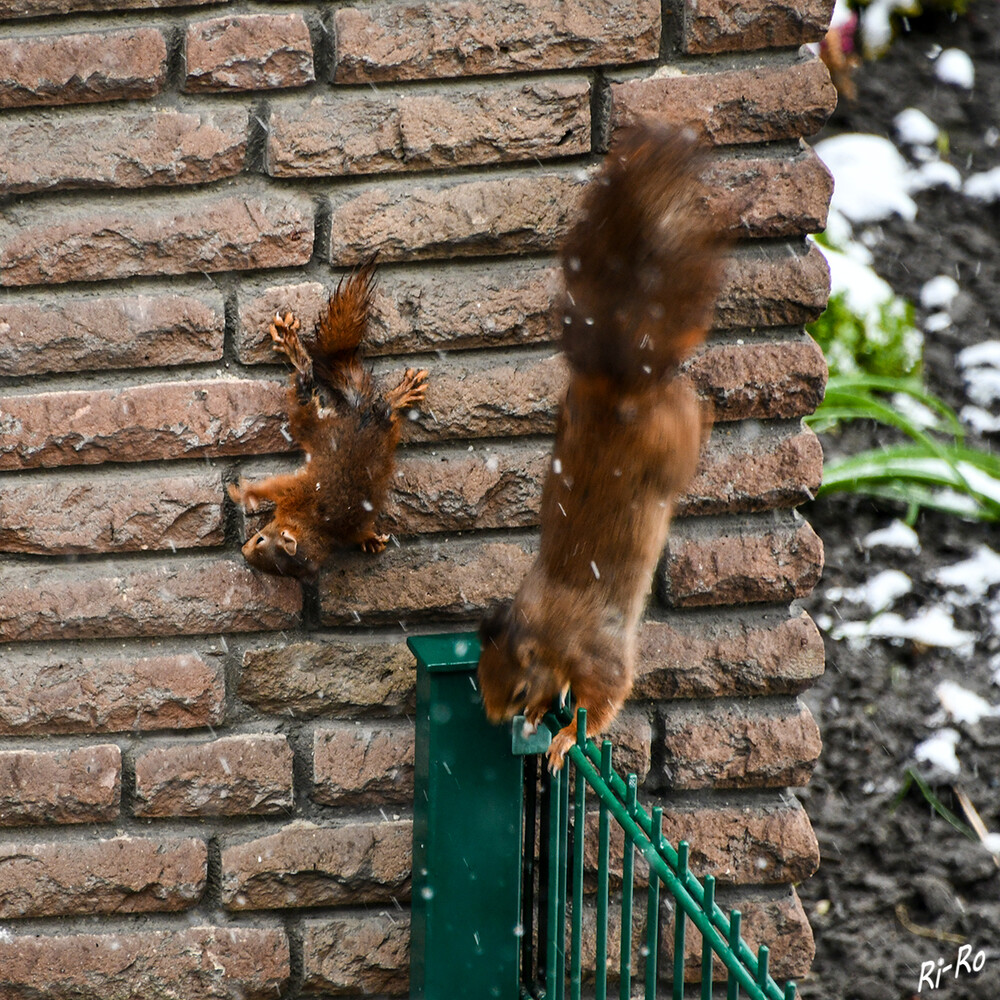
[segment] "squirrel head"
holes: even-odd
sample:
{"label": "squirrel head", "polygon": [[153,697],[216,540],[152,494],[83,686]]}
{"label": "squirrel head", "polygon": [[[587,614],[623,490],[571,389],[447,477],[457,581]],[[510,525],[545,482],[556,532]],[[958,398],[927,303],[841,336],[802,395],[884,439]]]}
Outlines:
{"label": "squirrel head", "polygon": [[478,667],[479,686],[488,719],[495,724],[509,720],[522,713],[530,723],[537,723],[553,706],[555,700],[566,692],[565,663],[551,653],[533,634],[529,623],[520,619],[513,605],[507,604],[486,616],[480,626],[481,654]]}
{"label": "squirrel head", "polygon": [[294,530],[275,521],[271,521],[260,531],[249,538],[242,548],[242,553],[249,564],[262,571],[278,575],[291,576],[308,581],[314,580],[320,567],[320,562],[306,555]]}

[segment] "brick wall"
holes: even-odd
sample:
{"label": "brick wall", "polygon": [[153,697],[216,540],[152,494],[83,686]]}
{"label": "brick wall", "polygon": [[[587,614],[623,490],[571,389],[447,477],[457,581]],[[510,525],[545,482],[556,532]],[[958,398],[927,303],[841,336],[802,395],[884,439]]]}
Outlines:
{"label": "brick wall", "polygon": [[[809,822],[786,787],[806,782],[820,746],[815,723],[795,696],[824,666],[818,632],[790,603],[813,587],[821,566],[820,542],[794,511],[820,479],[820,446],[799,421],[821,397],[826,367],[801,325],[820,312],[827,294],[826,266],[802,236],[822,228],[832,182],[800,137],[818,129],[835,100],[823,65],[798,46],[822,35],[830,0],[685,0],[577,0],[240,4],[191,0],[0,0],[0,551],[0,998],[78,1000],[398,994],[406,990],[414,677],[404,634],[464,625],[515,588],[536,547],[539,491],[564,369],[553,348],[554,251],[587,173],[618,127],[641,114],[696,127],[718,147],[710,171],[716,201],[738,234],[711,341],[688,367],[718,419],[657,578],[636,692],[614,733],[648,798],[665,802],[667,835],[692,841],[694,869],[718,876],[724,901],[743,908],[748,938],[769,942],[776,975],[802,975],[811,960],[811,934],[791,884],[810,875],[819,857]],[[338,555],[313,588],[249,571],[238,550],[241,529],[223,484],[296,464],[282,416],[284,372],[267,345],[266,320],[279,305],[312,320],[337,277],[378,248],[382,265],[372,349],[380,372],[415,362],[431,370],[427,407],[408,430],[388,519],[399,541],[380,556]]]}

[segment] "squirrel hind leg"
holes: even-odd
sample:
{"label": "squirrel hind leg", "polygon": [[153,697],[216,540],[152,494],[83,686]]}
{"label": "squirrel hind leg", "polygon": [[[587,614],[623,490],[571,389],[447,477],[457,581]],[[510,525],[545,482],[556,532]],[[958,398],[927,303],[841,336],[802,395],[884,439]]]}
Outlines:
{"label": "squirrel hind leg", "polygon": [[424,370],[417,370],[410,368],[405,371],[399,384],[387,393],[386,399],[393,414],[409,406],[414,406],[424,402],[426,397],[428,372]]}

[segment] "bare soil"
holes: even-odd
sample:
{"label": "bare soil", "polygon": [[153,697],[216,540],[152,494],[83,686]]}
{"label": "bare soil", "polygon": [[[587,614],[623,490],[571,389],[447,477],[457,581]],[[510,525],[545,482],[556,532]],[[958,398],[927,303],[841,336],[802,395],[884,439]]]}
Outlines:
{"label": "bare soil", "polygon": [[[910,1000],[915,997],[1000,1000],[1000,869],[990,853],[955,830],[914,786],[900,798],[908,767],[918,769],[946,807],[963,817],[956,788],[967,794],[989,831],[1000,831],[1000,717],[987,718],[973,725],[942,721],[935,686],[948,677],[996,705],[1000,697],[989,661],[1000,649],[1000,594],[995,586],[982,602],[956,612],[955,626],[977,633],[975,652],[970,656],[909,642],[874,641],[863,649],[827,639],[827,672],[805,697],[823,732],[824,751],[810,786],[800,794],[819,837],[823,861],[818,874],[798,888],[815,933],[817,952],[812,974],[798,985],[803,1000]],[[948,159],[964,176],[1000,165],[1000,66],[1000,2],[973,0],[968,16],[931,15],[913,19],[884,59],[866,64],[857,74],[858,98],[852,105],[842,102],[825,134],[856,130],[894,137],[892,119],[907,106],[921,109],[948,134]],[[953,358],[963,346],[1000,338],[1000,204],[982,205],[957,192],[938,190],[919,194],[917,219],[883,223],[874,266],[898,293],[916,301],[922,284],[938,274],[951,274],[962,288],[950,329],[926,336],[925,363],[929,387],[957,409],[969,401]],[[833,497],[814,502],[804,512],[825,541],[827,566],[822,583],[805,607],[815,616],[862,618],[863,612],[827,599],[829,587],[860,585],[882,569],[897,568],[912,577],[914,590],[894,609],[907,616],[944,598],[933,571],[966,559],[983,543],[1000,552],[1000,529],[924,512],[915,525],[922,546],[919,554],[883,549],[865,551],[860,539],[905,512],[859,499]],[[914,761],[913,748],[944,723],[959,730],[960,776],[934,773]],[[932,54],[954,46],[972,56],[977,76],[971,92],[940,83],[934,78]],[[824,439],[827,449],[876,445],[881,433],[874,426],[853,428],[847,439]],[[996,435],[976,443],[996,451],[1000,442]]]}

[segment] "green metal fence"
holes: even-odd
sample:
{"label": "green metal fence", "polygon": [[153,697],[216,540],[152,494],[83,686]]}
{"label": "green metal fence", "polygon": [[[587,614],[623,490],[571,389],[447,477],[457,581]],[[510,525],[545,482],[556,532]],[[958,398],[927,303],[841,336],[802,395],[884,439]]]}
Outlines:
{"label": "green metal fence", "polygon": [[[610,968],[614,969],[619,999],[712,997],[714,957],[724,966],[726,999],[793,1000],[795,983],[780,987],[769,974],[767,946],[753,953],[740,936],[741,912],[725,912],[715,901],[715,878],[698,879],[688,870],[688,845],[682,840],[676,848],[662,837],[662,809],[647,811],[638,803],[636,775],[623,779],[613,770],[611,742],[604,740],[600,748],[586,738],[586,712],[577,712],[577,742],[566,755],[566,766],[552,777],[539,761],[553,734],[572,718],[568,713],[549,713],[537,734],[526,736],[518,719],[512,729],[490,726],[482,712],[474,679],[480,644],[474,632],[409,639],[418,665],[413,901],[411,940],[411,997],[429,1000],[518,1000],[525,997],[553,1000],[607,999]],[[612,823],[623,830],[618,947],[610,956]],[[685,939],[691,927],[701,934],[700,979],[685,984]],[[660,967],[661,894],[674,913],[670,967]],[[587,801],[597,799],[596,865],[588,873],[585,857]],[[633,927],[637,890],[645,895],[645,929],[635,970]],[[589,895],[596,895],[594,941],[584,939],[584,919]],[[649,867],[645,886],[636,883],[636,857]],[[593,967],[584,968],[584,951],[594,953]],[[596,893],[585,893],[588,877],[596,880]]]}

